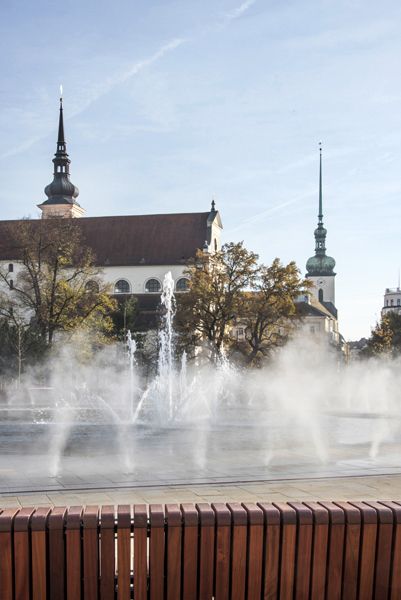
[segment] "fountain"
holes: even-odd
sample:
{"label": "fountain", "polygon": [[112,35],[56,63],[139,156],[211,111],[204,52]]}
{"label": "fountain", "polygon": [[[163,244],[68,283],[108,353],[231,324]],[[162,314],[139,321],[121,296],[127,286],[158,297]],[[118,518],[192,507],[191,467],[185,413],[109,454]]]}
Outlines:
{"label": "fountain", "polygon": [[135,337],[127,331],[125,357],[111,346],[100,352],[92,364],[83,363],[71,347],[65,347],[51,365],[51,381],[46,389],[35,390],[29,377],[22,394],[12,393],[0,406],[0,488],[15,492],[26,490],[95,487],[100,488],[152,484],[215,481],[222,482],[400,472],[399,455],[401,448],[401,408],[400,397],[401,371],[397,362],[387,364],[377,361],[358,363],[339,369],[322,347],[303,336],[282,349],[268,368],[257,371],[243,371],[234,367],[223,351],[216,365],[200,355],[195,366],[186,356],[176,357],[174,325],[175,303],[173,277],[168,272],[164,279],[161,299],[163,314],[158,338],[159,356],[155,375],[147,381],[141,374],[137,362]]}

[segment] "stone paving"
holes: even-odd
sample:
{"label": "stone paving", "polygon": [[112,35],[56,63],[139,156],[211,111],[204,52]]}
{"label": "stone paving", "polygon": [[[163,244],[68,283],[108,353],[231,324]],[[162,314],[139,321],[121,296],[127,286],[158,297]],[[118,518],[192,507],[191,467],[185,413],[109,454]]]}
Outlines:
{"label": "stone paving", "polygon": [[5,507],[57,505],[83,505],[96,504],[100,505],[111,504],[155,503],[160,504],[170,503],[225,502],[235,502],[330,500],[401,500],[401,475],[380,475],[376,476],[354,476],[348,477],[256,482],[237,484],[206,484],[167,486],[156,486],[100,490],[72,490],[18,494],[20,495],[0,494],[0,507]]}

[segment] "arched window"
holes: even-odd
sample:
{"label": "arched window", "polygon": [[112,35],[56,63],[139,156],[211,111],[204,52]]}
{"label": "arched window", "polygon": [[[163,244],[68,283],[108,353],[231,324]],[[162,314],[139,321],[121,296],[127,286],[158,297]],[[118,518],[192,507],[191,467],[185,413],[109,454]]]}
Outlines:
{"label": "arched window", "polygon": [[130,285],[128,281],[123,279],[119,279],[116,283],[114,287],[114,293],[117,294],[129,294],[130,292]]}
{"label": "arched window", "polygon": [[85,285],[85,289],[87,292],[98,293],[99,293],[99,286],[97,282],[93,280],[89,280]]}
{"label": "arched window", "polygon": [[399,297],[397,300],[397,306],[400,306],[401,302]]}
{"label": "arched window", "polygon": [[318,294],[318,296],[319,302],[323,302],[323,289],[320,288]]}
{"label": "arched window", "polygon": [[13,263],[11,263],[8,265],[8,269],[9,273],[13,272],[14,271],[14,267],[13,269],[14,266]]}
{"label": "arched window", "polygon": [[179,292],[184,292],[188,291],[189,287],[189,282],[187,278],[185,277],[179,278],[176,284],[176,291]]}
{"label": "arched window", "polygon": [[145,287],[146,292],[151,293],[157,293],[161,291],[161,284],[159,280],[154,278],[151,278],[146,282]]}
{"label": "arched window", "polygon": [[218,246],[217,245],[217,241],[215,237],[214,240],[214,249],[217,253]]}
{"label": "arched window", "polygon": [[391,301],[391,306],[395,305],[394,304],[394,300],[392,298],[391,300],[390,303]]}

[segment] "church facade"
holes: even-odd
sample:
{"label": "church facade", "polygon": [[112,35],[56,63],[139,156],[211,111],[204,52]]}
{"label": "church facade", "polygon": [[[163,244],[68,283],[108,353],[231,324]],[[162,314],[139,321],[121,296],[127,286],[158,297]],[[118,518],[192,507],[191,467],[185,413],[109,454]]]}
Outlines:
{"label": "church facade", "polygon": [[[93,250],[97,267],[101,268],[104,281],[110,285],[113,295],[120,296],[135,294],[139,303],[139,308],[155,308],[158,303],[165,274],[170,271],[175,282],[176,293],[186,291],[187,283],[185,272],[188,261],[195,257],[198,250],[213,252],[221,248],[222,221],[213,200],[209,211],[191,213],[89,217],[85,217],[85,210],[78,202],[79,190],[72,182],[70,176],[70,160],[67,151],[64,129],[63,104],[60,97],[58,132],[56,151],[53,160],[53,181],[44,189],[47,199],[37,206],[42,212],[42,219],[61,218],[70,218],[77,219],[84,244]],[[0,221],[0,261],[8,266],[12,273],[18,273],[18,262],[9,243],[10,229],[20,221]],[[41,220],[33,220],[33,226]]]}
{"label": "church facade", "polygon": [[[174,280],[176,293],[185,292],[188,284],[186,273],[187,264],[200,249],[207,254],[221,250],[222,220],[213,200],[209,210],[202,212],[170,214],[85,217],[85,209],[78,202],[79,191],[70,178],[70,160],[65,139],[62,97],[60,99],[57,143],[53,163],[53,181],[44,189],[47,199],[37,206],[41,211],[42,219],[63,218],[77,219],[82,237],[82,242],[93,251],[97,267],[101,268],[104,281],[110,285],[111,293],[117,297],[136,296],[139,311],[154,313],[158,306],[164,276],[170,271]],[[306,266],[306,277],[314,284],[309,295],[299,298],[298,308],[303,317],[302,321],[310,334],[325,334],[333,345],[340,345],[342,339],[338,330],[337,310],[335,306],[335,260],[326,254],[326,230],[323,225],[322,180],[322,153],[320,148],[319,193],[318,224],[315,230],[315,255],[308,259]],[[10,245],[10,230],[21,221],[0,221],[0,262],[8,266],[11,284],[19,269],[18,258]],[[39,218],[31,222],[34,227],[42,223]]]}

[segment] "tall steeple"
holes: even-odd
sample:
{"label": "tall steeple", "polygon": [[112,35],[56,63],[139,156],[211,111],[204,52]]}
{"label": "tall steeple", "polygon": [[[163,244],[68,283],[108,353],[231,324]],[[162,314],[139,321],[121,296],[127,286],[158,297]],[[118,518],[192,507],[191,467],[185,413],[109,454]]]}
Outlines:
{"label": "tall steeple", "polygon": [[70,160],[66,150],[66,144],[64,131],[63,104],[62,89],[60,86],[60,98],[59,115],[58,134],[56,152],[52,161],[54,165],[53,180],[44,190],[48,199],[38,206],[42,211],[42,218],[55,217],[81,217],[85,212],[76,200],[79,194],[79,190],[70,180],[70,171],[69,173]]}
{"label": "tall steeple", "polygon": [[323,222],[322,180],[322,147],[320,142],[319,147],[319,201],[318,224],[314,232],[315,242],[315,256],[310,258],[307,262],[306,267],[308,276],[335,275],[333,271],[335,266],[335,261],[332,257],[326,256],[326,239],[327,231],[324,227]]}
{"label": "tall steeple", "polygon": [[322,168],[322,147],[319,143],[319,196],[318,225],[314,232],[315,242],[315,255],[307,260],[306,267],[307,270],[306,277],[312,281],[314,285],[311,291],[320,303],[322,303],[337,319],[337,311],[335,307],[335,274],[334,272],[335,262],[334,258],[326,255],[326,239],[327,231],[323,224],[323,211]]}

